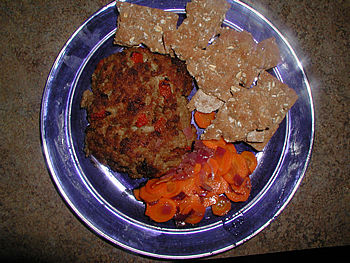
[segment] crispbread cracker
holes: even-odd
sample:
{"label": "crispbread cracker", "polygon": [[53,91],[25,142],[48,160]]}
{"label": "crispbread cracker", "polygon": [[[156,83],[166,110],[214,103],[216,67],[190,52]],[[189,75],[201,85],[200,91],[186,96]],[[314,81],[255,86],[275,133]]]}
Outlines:
{"label": "crispbread cracker", "polygon": [[222,137],[227,141],[233,142],[240,141],[244,141],[260,149],[264,147],[297,99],[297,95],[295,91],[265,71],[260,74],[256,87],[248,89],[242,89],[239,91],[221,107],[214,121],[205,131],[202,136],[202,139],[216,139]]}
{"label": "crispbread cracker", "polygon": [[256,48],[256,44],[250,34],[244,31],[240,32],[227,28],[220,28],[220,35],[212,44],[208,46],[206,50],[200,50],[196,49],[187,60],[187,67],[192,76],[196,78],[199,87],[202,88],[205,93],[215,96],[224,101],[226,101],[231,98],[231,94],[238,91],[243,87],[249,87],[258,75],[260,70],[253,66],[251,57]]}
{"label": "crispbread cracker", "polygon": [[231,98],[231,94],[236,92],[243,88],[249,88],[257,78],[261,71],[268,69],[277,65],[280,60],[278,48],[274,38],[270,38],[262,41],[256,44],[251,34],[245,31],[239,32],[226,27],[219,30],[220,36],[210,45],[204,50],[195,49],[187,60],[188,70],[196,79],[199,86],[206,93],[215,96],[224,101],[226,101]]}
{"label": "crispbread cracker", "polygon": [[156,52],[164,54],[170,52],[165,47],[163,41],[163,36],[164,32],[176,30],[176,26],[178,19],[178,15],[174,13],[168,12],[158,9],[132,4],[125,2],[117,2],[117,6],[119,11],[118,22],[118,26],[114,41],[115,44],[127,46],[136,46],[140,44],[146,45],[152,52]]}
{"label": "crispbread cracker", "polygon": [[231,5],[225,0],[193,0],[186,4],[186,18],[175,32],[167,32],[164,39],[165,39],[166,46],[170,46],[175,52],[178,57],[185,60],[193,53],[193,49],[196,48],[203,49],[207,47],[209,40],[217,34],[225,17],[225,14]]}
{"label": "crispbread cracker", "polygon": [[[219,53],[212,56],[211,52],[206,50],[204,51],[198,51],[196,55],[201,54],[197,57],[192,57],[187,60],[187,68],[190,73],[197,81],[199,88],[203,90],[206,94],[213,95],[221,100],[226,101],[231,97],[230,88],[235,85],[233,81],[234,76],[232,73],[234,70],[235,64],[231,64],[224,55]],[[228,68],[232,68],[232,72],[228,72]]]}
{"label": "crispbread cracker", "polygon": [[279,48],[274,37],[272,37],[262,41],[257,44],[257,48],[255,54],[255,55],[259,57],[258,62],[260,59],[259,67],[266,70],[274,67],[278,65],[277,64],[281,62],[281,60]]}
{"label": "crispbread cracker", "polygon": [[[215,138],[211,137],[214,131],[222,136],[225,140],[230,142],[245,141],[247,133],[258,128],[260,121],[259,108],[261,101],[260,100],[261,98],[257,96],[253,93],[251,89],[243,89],[236,93],[234,97],[228,100],[221,108],[217,114],[212,124],[205,131],[202,136],[202,139],[208,140],[211,139],[217,139],[217,135]],[[262,121],[266,121],[264,118]]]}
{"label": "crispbread cracker", "polygon": [[271,124],[279,124],[284,118],[290,109],[294,104],[298,98],[298,96],[294,90],[295,89],[289,88],[289,87],[267,72],[263,71],[259,76],[256,88],[260,89],[261,96],[265,96],[268,100],[268,105],[264,105],[264,108],[268,108],[271,113]]}
{"label": "crispbread cracker", "polygon": [[259,131],[252,131],[251,134],[254,133],[256,134],[253,136],[257,137],[257,136],[261,137],[261,141],[259,142],[252,142],[253,138],[248,138],[249,137],[249,133],[247,136],[247,140],[246,143],[253,147],[254,149],[258,151],[262,151],[272,137],[279,127],[279,124],[274,124],[276,125],[273,125],[267,129]]}

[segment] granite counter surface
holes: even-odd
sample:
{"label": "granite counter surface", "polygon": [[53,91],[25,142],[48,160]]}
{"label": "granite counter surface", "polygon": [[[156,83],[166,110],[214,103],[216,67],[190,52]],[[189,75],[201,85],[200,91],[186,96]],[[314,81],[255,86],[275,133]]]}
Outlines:
{"label": "granite counter surface", "polygon": [[[153,260],[130,253],[105,242],[85,227],[70,211],[60,197],[51,180],[43,158],[40,141],[39,120],[41,99],[47,76],[55,59],[65,42],[81,23],[109,1],[95,0],[10,1],[2,0],[0,4],[0,43],[2,51],[0,55],[0,247],[0,258],[29,259],[48,262],[148,262]],[[260,11],[284,33],[288,36],[302,61],[311,83],[316,113],[316,133],[313,153],[309,167],[298,191],[283,212],[263,231],[243,245],[214,257],[223,258],[284,251],[350,245],[350,179],[349,152],[350,54],[350,1],[309,0],[287,1],[265,0],[254,1],[246,0],[248,4]]]}

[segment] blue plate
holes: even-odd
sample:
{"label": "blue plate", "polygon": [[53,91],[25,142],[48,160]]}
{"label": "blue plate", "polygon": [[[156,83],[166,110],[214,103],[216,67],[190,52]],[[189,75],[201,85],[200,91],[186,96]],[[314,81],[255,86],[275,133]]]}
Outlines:
{"label": "blue plate", "polygon": [[[261,231],[280,213],[290,200],[300,184],[306,170],[311,154],[314,132],[314,113],[310,86],[300,61],[288,41],[267,19],[255,10],[241,2],[230,1],[231,7],[226,16],[225,24],[239,30],[246,29],[259,41],[274,36],[280,48],[283,62],[271,72],[296,91],[299,98],[276,133],[262,152],[257,153],[258,167],[251,177],[252,183],[252,191],[248,201],[234,204],[229,214],[223,217],[214,216],[208,208],[204,219],[198,225],[177,228],[172,221],[165,223],[152,222],[144,213],[145,206],[133,198],[132,189],[140,184],[143,180],[132,180],[127,175],[114,172],[84,154],[84,132],[87,125],[86,112],[79,107],[83,91],[91,87],[91,75],[100,59],[120,50],[120,47],[113,45],[113,38],[116,28],[117,13],[114,2],[105,6],[80,26],[63,47],[54,64],[48,77],[42,100],[41,111],[41,131],[42,147],[49,171],[58,191],[71,209],[86,225],[103,238],[125,249],[145,255],[163,258],[191,258],[207,256],[228,250],[246,241]],[[187,1],[159,1],[133,1],[139,4],[160,8],[179,13],[184,18],[184,8]]]}

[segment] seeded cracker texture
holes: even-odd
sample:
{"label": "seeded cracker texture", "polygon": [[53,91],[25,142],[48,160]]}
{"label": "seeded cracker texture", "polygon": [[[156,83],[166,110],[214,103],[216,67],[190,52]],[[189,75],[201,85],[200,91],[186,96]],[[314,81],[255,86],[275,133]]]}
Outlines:
{"label": "seeded cracker texture", "polygon": [[200,88],[194,95],[189,103],[188,102],[187,108],[191,111],[195,110],[199,111],[203,113],[210,113],[219,109],[224,103],[224,102],[213,96],[205,94]]}
{"label": "seeded cracker texture", "polygon": [[187,60],[193,53],[195,49],[203,49],[207,47],[209,40],[217,34],[225,17],[226,12],[230,8],[230,4],[225,0],[193,0],[186,4],[186,17],[183,22],[176,31],[171,32],[169,31],[165,33],[164,37],[165,45],[175,51],[176,55],[183,60]]}
{"label": "seeded cracker texture", "polygon": [[256,57],[254,61],[255,63],[254,67],[258,68],[259,69],[269,69],[275,67],[281,61],[279,48],[274,37],[272,37],[262,41],[257,44],[257,48],[254,54]]}
{"label": "seeded cracker texture", "polygon": [[153,52],[157,52],[163,54],[169,53],[169,50],[166,49],[163,43],[163,36],[166,31],[175,31],[178,19],[178,15],[174,13],[168,12],[158,9],[146,7],[125,2],[118,2],[116,3],[119,13],[117,24],[117,31],[115,36],[114,43],[123,46],[137,46],[140,44],[144,44]]}
{"label": "seeded cracker texture", "polygon": [[202,139],[217,139],[222,136],[225,140],[232,142],[240,141],[244,141],[251,145],[258,150],[262,150],[277,129],[279,125],[295,102],[298,97],[295,91],[265,71],[263,71],[260,75],[256,86],[249,89],[242,89],[239,91],[221,107],[214,121],[205,131],[202,135]]}
{"label": "seeded cracker texture", "polygon": [[208,46],[206,50],[199,50],[191,55],[187,61],[187,67],[191,75],[195,77],[200,88],[206,93],[214,96],[224,101],[226,101],[231,98],[232,94],[243,88],[249,88],[257,77],[261,71],[276,66],[280,61],[278,47],[275,42],[274,38],[269,39],[256,44],[250,33],[245,31],[239,32],[229,28],[220,28],[220,35],[212,44]]}
{"label": "seeded cracker texture", "polygon": [[[144,48],[127,48],[120,52],[103,59],[98,65],[92,76],[92,91],[86,90],[83,95],[81,106],[87,110],[89,125],[86,130],[85,145],[85,151],[87,155],[92,155],[102,163],[108,165],[114,170],[128,173],[130,177],[136,178],[145,177],[159,177],[170,169],[178,166],[182,160],[183,156],[190,150],[192,144],[196,137],[196,130],[191,124],[191,113],[187,109],[187,97],[192,89],[192,79],[186,70],[185,64],[181,61],[168,55],[155,54]],[[133,61],[134,52],[142,54],[142,63]],[[165,89],[160,89],[164,85]]]}

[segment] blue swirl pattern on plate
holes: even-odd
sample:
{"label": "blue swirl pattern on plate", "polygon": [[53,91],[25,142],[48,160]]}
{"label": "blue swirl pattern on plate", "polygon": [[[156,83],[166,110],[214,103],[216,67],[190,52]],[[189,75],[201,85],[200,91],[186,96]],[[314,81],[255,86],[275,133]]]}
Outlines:
{"label": "blue swirl pattern on plate", "polygon": [[[133,197],[132,190],[145,180],[132,180],[127,175],[114,172],[94,159],[84,155],[84,133],[87,123],[85,110],[79,108],[83,91],[91,87],[91,76],[99,60],[113,53],[120,51],[121,47],[113,45],[113,38],[116,28],[117,13],[114,2],[106,6],[93,15],[74,33],[61,50],[49,74],[43,96],[41,110],[41,136],[43,152],[53,181],[59,192],[67,204],[82,222],[103,238],[123,248],[144,255],[163,258],[194,258],[220,253],[241,244],[261,231],[282,211],[296,191],[305,173],[311,154],[314,132],[314,113],[311,89],[301,63],[287,40],[270,22],[254,9],[240,2],[230,1],[231,7],[226,16],[225,25],[239,30],[243,29],[251,32],[254,38],[258,41],[274,36],[280,48],[283,61],[271,73],[295,90],[299,98],[276,133],[262,152],[257,153],[259,163],[255,172],[251,175],[252,183],[252,192],[247,202],[233,204],[230,214],[223,217],[214,216],[209,209],[204,218],[198,225],[177,228],[173,222],[161,223],[154,222],[144,215],[144,205]],[[135,3],[179,13],[182,18],[186,1],[150,1],[132,1]],[[245,145],[238,145],[242,150]]]}

